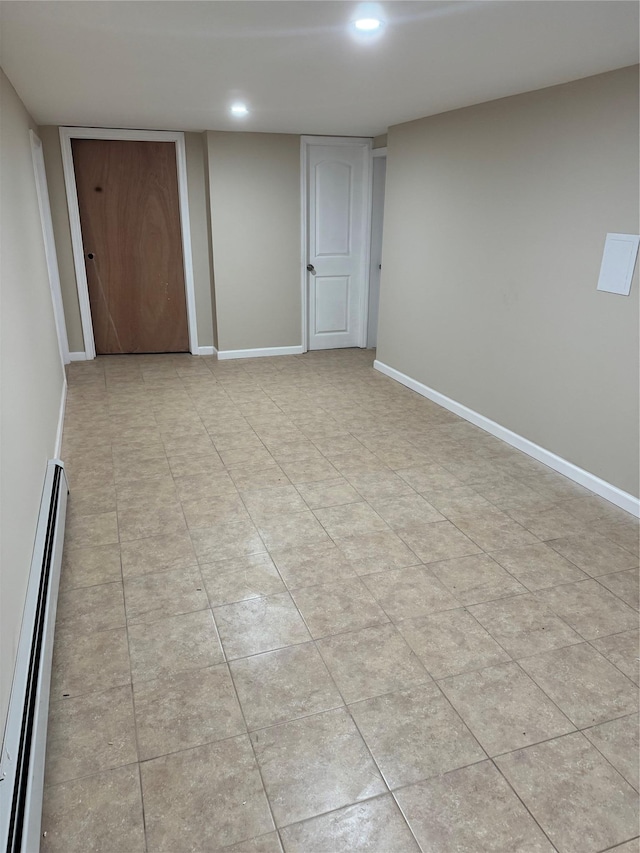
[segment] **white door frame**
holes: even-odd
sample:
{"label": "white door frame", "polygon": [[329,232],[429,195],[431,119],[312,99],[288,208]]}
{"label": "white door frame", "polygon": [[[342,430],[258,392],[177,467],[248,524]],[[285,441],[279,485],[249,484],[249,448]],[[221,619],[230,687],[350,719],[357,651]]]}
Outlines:
{"label": "white door frame", "polygon": [[70,362],[69,348],[61,289],[56,249],[52,221],[42,143],[40,139],[34,131],[29,130],[30,138],[37,196],[43,234],[44,246],[56,328],[60,355],[63,367]]}
{"label": "white door frame", "polygon": [[366,144],[369,149],[369,156],[365,164],[362,210],[365,232],[363,247],[362,272],[362,292],[360,296],[360,329],[358,347],[366,348],[367,336],[370,263],[372,170],[371,163],[372,138],[359,137],[338,137],[301,135],[301,302],[302,324],[302,352],[308,352],[308,273],[306,269],[308,252],[308,197],[307,184],[308,150],[311,145],[339,145]]}
{"label": "white door frame", "polygon": [[96,354],[82,237],[78,199],[71,143],[73,138],[88,139],[138,141],[162,141],[175,143],[182,244],[190,352],[198,355],[195,291],[191,242],[191,235],[187,185],[186,152],[184,133],[180,132],[76,127],[59,127],[61,150],[68,207],[74,263],[86,358],[93,359]]}

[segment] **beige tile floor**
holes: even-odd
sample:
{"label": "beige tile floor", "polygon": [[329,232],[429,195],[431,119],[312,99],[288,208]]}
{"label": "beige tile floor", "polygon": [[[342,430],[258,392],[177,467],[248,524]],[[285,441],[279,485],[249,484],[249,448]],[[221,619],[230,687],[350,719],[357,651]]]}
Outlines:
{"label": "beige tile floor", "polygon": [[185,355],[104,357],[70,367],[64,451],[71,489],[54,658],[43,823],[43,853],[233,852],[238,853],[410,853],[583,853],[637,851],[638,526],[630,516],[476,428],[372,370],[372,352],[348,350],[231,363]]}

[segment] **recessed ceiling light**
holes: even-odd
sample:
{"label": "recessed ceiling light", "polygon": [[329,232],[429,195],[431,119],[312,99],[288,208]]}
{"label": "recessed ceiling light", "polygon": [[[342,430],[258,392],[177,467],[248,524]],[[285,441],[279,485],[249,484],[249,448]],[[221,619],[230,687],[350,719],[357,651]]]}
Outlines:
{"label": "recessed ceiling light", "polygon": [[366,32],[370,32],[378,30],[382,25],[382,21],[376,18],[363,18],[355,21],[354,24],[355,28],[361,31]]}
{"label": "recessed ceiling light", "polygon": [[247,107],[244,103],[237,102],[232,105],[230,109],[233,115],[239,117],[243,117],[248,115],[249,111]]}

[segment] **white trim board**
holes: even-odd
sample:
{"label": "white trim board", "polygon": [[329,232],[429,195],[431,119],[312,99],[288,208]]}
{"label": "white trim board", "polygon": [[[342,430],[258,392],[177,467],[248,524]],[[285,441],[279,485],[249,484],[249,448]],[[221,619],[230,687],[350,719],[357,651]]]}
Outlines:
{"label": "white trim board", "polygon": [[36,188],[43,235],[44,246],[56,328],[61,360],[63,366],[69,362],[69,348],[59,274],[58,261],[52,222],[47,180],[42,143],[40,139],[34,131],[29,131]]}
{"label": "white trim board", "polygon": [[60,460],[63,435],[64,421],[66,405],[67,391],[67,382],[65,376],[63,383],[59,413],[55,445],[53,457]]}
{"label": "white trim board", "polygon": [[79,361],[83,361],[87,360],[87,354],[83,351],[69,352],[69,357],[71,362]]}
{"label": "white trim board", "polygon": [[374,360],[375,369],[466,420],[544,464],[636,517],[640,517],[640,499],[624,491],[589,472],[475,411],[408,376],[380,361]]}
{"label": "white trim board", "polygon": [[206,356],[217,355],[218,351],[215,346],[199,346],[197,355]]}
{"label": "white trim board", "polygon": [[293,355],[298,355],[304,352],[302,345],[292,346],[263,348],[236,350],[218,350],[218,360],[224,360],[265,357]]}
{"label": "white trim board", "polygon": [[175,143],[185,287],[190,350],[193,355],[198,353],[195,289],[192,254],[190,220],[188,199],[185,138],[182,132],[117,129],[73,127],[60,127],[59,132],[70,225],[74,264],[86,357],[90,361],[96,355],[86,272],[71,140],[75,138],[140,141],[162,141]]}

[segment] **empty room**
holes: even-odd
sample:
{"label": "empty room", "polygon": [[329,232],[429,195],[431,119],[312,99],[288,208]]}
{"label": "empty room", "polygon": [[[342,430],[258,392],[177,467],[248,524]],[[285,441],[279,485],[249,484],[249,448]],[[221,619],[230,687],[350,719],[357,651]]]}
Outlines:
{"label": "empty room", "polygon": [[92,0],[6,0],[0,6],[0,847],[14,853],[639,853],[639,731],[640,316],[637,254],[640,241],[640,3],[629,0]]}

